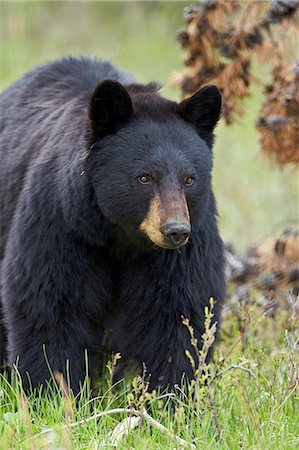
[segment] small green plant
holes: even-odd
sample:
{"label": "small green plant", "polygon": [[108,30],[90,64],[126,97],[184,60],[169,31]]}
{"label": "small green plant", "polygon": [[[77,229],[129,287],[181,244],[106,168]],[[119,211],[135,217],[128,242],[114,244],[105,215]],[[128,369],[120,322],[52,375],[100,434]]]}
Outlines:
{"label": "small green plant", "polygon": [[208,368],[207,359],[209,353],[215,341],[217,328],[217,323],[213,321],[213,316],[214,300],[211,296],[210,301],[210,308],[205,306],[204,313],[205,321],[204,323],[205,327],[205,331],[202,336],[202,344],[200,347],[196,336],[195,338],[194,330],[190,323],[189,319],[182,316],[182,322],[187,328],[189,332],[190,336],[191,344],[195,350],[198,361],[197,368],[193,357],[187,349],[185,352],[192,366],[194,372],[194,376],[196,383],[204,384],[207,380],[209,376],[209,372]]}

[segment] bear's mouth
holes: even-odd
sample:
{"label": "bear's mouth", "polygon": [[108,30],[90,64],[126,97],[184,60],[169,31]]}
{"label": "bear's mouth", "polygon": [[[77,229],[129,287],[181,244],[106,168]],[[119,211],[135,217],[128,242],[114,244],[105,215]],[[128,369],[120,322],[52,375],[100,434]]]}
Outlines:
{"label": "bear's mouth", "polygon": [[148,243],[150,243],[153,248],[158,249],[160,248],[170,250],[175,250],[180,248],[184,246],[188,243],[190,235],[176,243],[168,241],[164,238],[164,236],[161,232],[157,231],[156,233],[150,233],[152,234],[144,233],[143,231],[143,234],[146,239]]}
{"label": "bear's mouth", "polygon": [[162,200],[162,194],[158,193],[151,200],[147,214],[139,226],[140,231],[155,245],[161,248],[174,250],[186,245],[189,239],[191,232],[190,218],[187,204],[185,196],[180,192],[175,192],[170,193],[164,192]]}
{"label": "bear's mouth", "polygon": [[151,241],[154,244],[155,248],[161,248],[171,250],[175,250],[180,248],[184,246],[188,243],[189,239],[190,238],[186,238],[184,241],[179,244],[173,245],[175,244],[168,244],[159,242],[159,243]]}

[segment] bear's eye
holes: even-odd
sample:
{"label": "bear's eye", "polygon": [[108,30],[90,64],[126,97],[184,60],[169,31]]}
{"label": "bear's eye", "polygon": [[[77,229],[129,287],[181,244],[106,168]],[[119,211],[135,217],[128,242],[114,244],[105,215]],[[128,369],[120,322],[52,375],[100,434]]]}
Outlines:
{"label": "bear's eye", "polygon": [[184,181],[184,185],[187,186],[192,186],[194,182],[194,177],[190,176],[189,176],[185,178]]}
{"label": "bear's eye", "polygon": [[145,174],[138,176],[137,178],[139,182],[139,183],[143,184],[147,184],[150,183],[150,176]]}

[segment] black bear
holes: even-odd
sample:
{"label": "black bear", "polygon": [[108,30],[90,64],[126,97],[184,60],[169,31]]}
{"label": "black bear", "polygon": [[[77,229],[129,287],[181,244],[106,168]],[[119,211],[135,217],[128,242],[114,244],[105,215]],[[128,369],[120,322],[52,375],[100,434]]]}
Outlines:
{"label": "black bear", "polygon": [[215,298],[214,318],[218,323],[225,292],[222,242],[217,229],[215,202],[211,186],[213,130],[219,118],[222,99],[216,86],[205,86],[191,97],[178,104],[161,97],[157,84],[141,85],[132,76],[103,61],[89,58],[65,58],[38,67],[7,88],[0,96],[1,200],[1,283],[2,323],[7,338],[6,357],[10,365],[17,363],[25,388],[38,386],[50,378],[49,367],[64,374],[74,392],[78,392],[86,373],[95,374],[104,360],[107,330],[112,330],[109,339],[112,350],[121,352],[123,364],[145,364],[152,388],[170,388],[184,377],[193,378],[193,369],[184,351],[188,348],[196,363],[197,357],[191,344],[188,331],[182,323],[182,316],[189,318],[199,342],[204,331],[204,307],[208,305],[211,296]]}

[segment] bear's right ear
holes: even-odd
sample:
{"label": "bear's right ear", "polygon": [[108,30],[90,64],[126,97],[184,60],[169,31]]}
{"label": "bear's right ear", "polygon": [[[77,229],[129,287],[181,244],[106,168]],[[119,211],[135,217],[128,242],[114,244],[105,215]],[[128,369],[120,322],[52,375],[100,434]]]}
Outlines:
{"label": "bear's right ear", "polygon": [[133,108],[131,98],[127,91],[119,82],[112,80],[105,80],[96,87],[90,99],[89,108],[89,117],[92,123],[93,134],[94,138],[105,136],[105,135],[114,133],[119,127],[129,120],[133,112]]}

